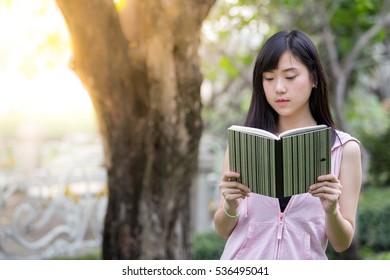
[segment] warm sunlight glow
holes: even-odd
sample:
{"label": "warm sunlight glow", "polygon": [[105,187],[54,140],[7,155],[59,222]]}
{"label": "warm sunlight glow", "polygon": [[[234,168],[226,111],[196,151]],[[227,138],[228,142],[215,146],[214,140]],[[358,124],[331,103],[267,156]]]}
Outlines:
{"label": "warm sunlight glow", "polygon": [[52,113],[90,112],[92,109],[91,103],[87,93],[76,75],[71,71],[65,68],[60,68],[37,74],[33,79],[27,80],[17,75],[1,75],[0,98],[2,101],[0,104],[0,116],[5,115],[16,110],[21,110],[26,114],[38,112],[48,114]]}
{"label": "warm sunlight glow", "polygon": [[120,11],[124,9],[126,5],[127,0],[114,0],[114,3],[118,11]]}
{"label": "warm sunlight glow", "polygon": [[71,56],[71,51],[68,32],[63,17],[53,0],[37,0],[31,1],[13,0],[11,1],[0,1],[0,120],[7,120],[16,113],[30,119],[38,114],[47,118],[60,114],[62,117],[78,115],[92,115],[93,109],[90,100],[78,77],[68,66]]}

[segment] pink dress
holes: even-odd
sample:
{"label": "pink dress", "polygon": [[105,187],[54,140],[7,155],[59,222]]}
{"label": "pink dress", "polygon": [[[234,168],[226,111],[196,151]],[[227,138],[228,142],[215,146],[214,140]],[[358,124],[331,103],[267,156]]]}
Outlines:
{"label": "pink dress", "polygon": [[[236,226],[226,243],[221,259],[260,259],[264,260],[283,259],[328,259],[325,253],[328,241],[325,228],[325,214],[319,199],[312,196],[308,193],[292,196],[284,212],[281,212],[278,199],[261,195],[255,193],[251,193],[250,197],[242,201],[240,207],[240,215]],[[343,145],[350,140],[359,141],[345,133],[337,130],[337,136],[331,152],[332,172],[339,177]]]}

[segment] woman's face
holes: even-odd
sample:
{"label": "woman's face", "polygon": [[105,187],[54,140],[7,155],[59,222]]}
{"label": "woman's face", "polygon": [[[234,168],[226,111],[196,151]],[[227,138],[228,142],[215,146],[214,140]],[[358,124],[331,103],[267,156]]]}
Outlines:
{"label": "woman's face", "polygon": [[309,104],[309,100],[314,84],[310,74],[306,66],[301,61],[297,59],[289,52],[285,52],[280,58],[276,69],[263,73],[262,81],[267,101],[274,110],[278,113],[280,118],[287,117],[292,118],[301,117],[306,118],[311,116]]}

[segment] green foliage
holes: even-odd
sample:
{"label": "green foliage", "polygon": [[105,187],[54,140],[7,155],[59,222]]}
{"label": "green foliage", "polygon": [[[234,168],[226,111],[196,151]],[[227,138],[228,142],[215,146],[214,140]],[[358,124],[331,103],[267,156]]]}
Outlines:
{"label": "green foliage", "polygon": [[[364,143],[365,146],[370,144],[370,142],[383,135],[389,127],[390,121],[388,114],[383,110],[383,106],[376,96],[367,94],[367,90],[357,87],[356,90],[352,90],[346,106],[346,110],[345,117],[354,135],[358,136]],[[359,82],[362,83],[362,77]],[[376,125],[372,126],[374,122]]]}
{"label": "green foliage", "polygon": [[76,255],[72,255],[72,256],[67,255],[59,256],[52,259],[56,260],[101,260],[102,258],[101,253],[101,249],[99,248],[96,249],[89,252],[81,253]]}
{"label": "green foliage", "polygon": [[221,69],[224,69],[228,75],[228,77],[233,78],[237,77],[239,73],[236,67],[234,67],[234,66],[229,58],[225,56],[221,56],[219,63],[219,67],[220,65]]}
{"label": "green foliage", "polygon": [[193,259],[198,260],[214,260],[219,259],[223,251],[226,241],[220,237],[214,232],[208,232],[210,233],[199,234],[194,236],[193,239],[192,249],[193,253]]}
{"label": "green foliage", "polygon": [[[338,49],[340,53],[340,57],[346,56],[351,50],[358,39],[362,34],[376,23],[376,17],[381,11],[383,4],[383,0],[357,0],[353,1],[347,0],[338,1],[339,4],[331,19],[331,23],[332,29],[336,32],[337,36]],[[376,39],[383,40],[384,33],[381,31],[381,35],[376,37]],[[365,50],[369,51],[370,47]]]}
{"label": "green foliage", "polygon": [[390,252],[381,252],[379,253],[374,251],[369,248],[365,248],[367,247],[361,249],[361,251],[362,259],[367,260],[390,260]]}
{"label": "green foliage", "polygon": [[390,150],[389,146],[390,140],[390,128],[384,134],[380,135],[374,134],[368,135],[363,139],[365,146],[368,150],[371,156],[370,161],[369,172],[369,176],[368,180],[370,184],[376,185],[379,187],[390,187]]}
{"label": "green foliage", "polygon": [[375,251],[390,251],[390,223],[388,222],[390,219],[390,200],[388,199],[390,196],[390,188],[385,189],[381,189],[370,187],[365,189],[361,196],[359,212],[359,219],[357,225],[358,226],[359,238],[363,247],[368,247]]}
{"label": "green foliage", "polygon": [[204,132],[216,136],[220,139],[220,145],[225,145],[226,137],[220,137],[226,134],[226,128],[233,124],[243,124],[249,104],[251,93],[253,62],[264,37],[268,30],[268,26],[264,17],[267,12],[267,1],[247,0],[217,1],[203,26],[203,35],[200,53],[202,58],[202,72],[206,81],[202,91],[203,105],[202,117],[204,125]]}

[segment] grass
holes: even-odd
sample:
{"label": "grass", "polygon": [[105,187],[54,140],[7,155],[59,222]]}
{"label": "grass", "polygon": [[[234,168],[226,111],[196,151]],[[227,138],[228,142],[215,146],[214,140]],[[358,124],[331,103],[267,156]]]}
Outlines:
{"label": "grass", "polygon": [[370,249],[366,248],[361,249],[361,253],[362,259],[367,260],[390,260],[390,251],[386,252],[375,252]]}
{"label": "grass", "polygon": [[95,248],[97,249],[81,254],[79,254],[71,256],[59,256],[52,259],[54,260],[101,260],[101,252],[100,248]]}

